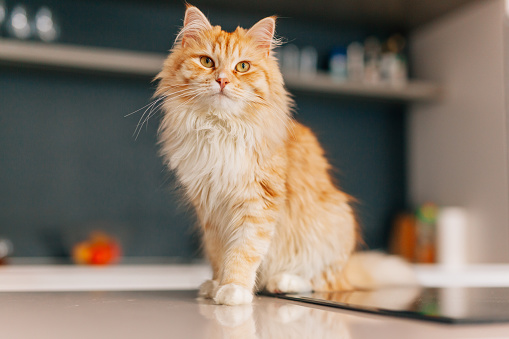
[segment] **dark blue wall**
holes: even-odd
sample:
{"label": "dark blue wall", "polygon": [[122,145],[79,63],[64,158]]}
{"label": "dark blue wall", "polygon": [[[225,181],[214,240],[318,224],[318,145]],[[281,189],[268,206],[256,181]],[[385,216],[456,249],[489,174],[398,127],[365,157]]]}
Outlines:
{"label": "dark blue wall", "polygon": [[[141,114],[123,117],[149,102],[154,86],[149,79],[143,79],[32,69],[22,67],[0,66],[0,234],[14,241],[17,256],[65,256],[73,242],[99,222],[123,241],[126,256],[176,256],[189,258],[198,254],[197,238],[192,231],[194,220],[192,212],[179,205],[177,195],[172,193],[173,179],[162,167],[155,144],[157,118],[152,119],[136,140],[131,136]],[[344,190],[359,200],[358,208],[367,244],[372,248],[385,247],[389,221],[394,212],[405,207],[404,136],[404,105],[318,96],[295,92],[298,108],[297,118],[315,130],[337,171],[335,175]],[[62,27],[62,42],[78,44],[161,52],[167,51],[171,46],[184,12],[184,4],[166,2],[27,0],[29,8],[34,9],[43,4],[51,6],[59,16]],[[299,46],[311,44],[318,49],[324,61],[330,48],[376,33],[359,27],[328,26],[295,18],[280,19],[278,33]],[[261,18],[255,14],[243,14],[203,8],[212,22],[232,31],[237,25],[250,26]]]}

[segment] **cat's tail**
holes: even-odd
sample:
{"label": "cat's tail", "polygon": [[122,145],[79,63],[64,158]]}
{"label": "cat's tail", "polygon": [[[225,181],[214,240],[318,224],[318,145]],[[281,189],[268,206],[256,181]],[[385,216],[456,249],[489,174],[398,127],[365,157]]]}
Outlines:
{"label": "cat's tail", "polygon": [[342,274],[345,279],[351,285],[355,288],[364,289],[370,289],[394,286],[414,286],[418,285],[416,274],[411,265],[406,261],[400,257],[393,255],[388,255],[381,252],[371,251],[367,252],[357,252],[352,255],[344,268]]}

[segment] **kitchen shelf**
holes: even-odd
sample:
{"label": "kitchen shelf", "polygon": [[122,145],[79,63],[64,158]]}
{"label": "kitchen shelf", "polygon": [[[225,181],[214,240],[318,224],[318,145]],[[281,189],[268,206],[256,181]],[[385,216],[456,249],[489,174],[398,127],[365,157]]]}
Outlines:
{"label": "kitchen shelf", "polygon": [[[159,71],[166,56],[160,53],[130,51],[108,48],[90,47],[29,41],[23,41],[8,39],[0,39],[0,63],[6,64],[27,65],[56,69],[89,71],[138,76],[147,76],[154,77]],[[430,83],[418,81],[409,81],[406,85],[399,87],[384,85],[366,85],[361,83],[337,82],[325,73],[319,73],[315,76],[309,77],[289,74],[285,75],[285,83],[289,89],[309,93],[348,96],[403,101],[432,101],[440,98],[441,90],[438,86]]]}
{"label": "kitchen shelf", "polygon": [[7,63],[48,67],[55,68],[94,71],[132,75],[151,76],[155,76],[160,69],[165,56],[159,53],[139,52],[105,48],[36,42],[29,41],[29,42],[7,39],[0,39],[0,62]]}
{"label": "kitchen shelf", "polygon": [[428,82],[412,80],[401,86],[394,86],[387,84],[367,84],[343,81],[337,81],[326,73],[319,73],[311,77],[285,74],[285,82],[288,88],[293,90],[319,94],[351,96],[389,100],[404,101],[434,101],[440,99],[442,92],[441,88],[434,84]]}

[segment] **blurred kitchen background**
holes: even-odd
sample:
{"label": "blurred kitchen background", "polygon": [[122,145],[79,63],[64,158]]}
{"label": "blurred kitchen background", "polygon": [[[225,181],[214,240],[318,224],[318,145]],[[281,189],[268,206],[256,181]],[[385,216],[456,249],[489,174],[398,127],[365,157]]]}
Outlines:
{"label": "blurred kitchen background", "polygon": [[[407,227],[395,221],[405,212],[412,214],[424,203],[460,207],[467,217],[458,232],[465,237],[466,262],[509,262],[509,213],[507,95],[507,48],[506,5],[504,0],[338,0],[334,1],[278,0],[253,2],[197,0],[193,2],[215,23],[230,31],[238,26],[249,27],[264,16],[278,14],[277,34],[287,43],[277,50],[282,59],[288,89],[295,95],[298,119],[313,128],[336,170],[333,174],[343,190],[358,199],[357,208],[367,249],[402,248],[409,242],[418,247],[421,233],[415,229],[409,238],[394,240],[394,231]],[[14,257],[70,258],[73,247],[87,238],[92,230],[101,230],[117,240],[125,257],[177,258],[182,261],[201,257],[193,212],[181,204],[174,190],[174,177],[164,169],[157,154],[156,136],[159,114],[151,118],[135,137],[134,133],[146,105],[150,103],[155,86],[152,81],[182,22],[185,8],[183,1],[159,0],[136,1],[132,0],[0,0],[0,237],[12,242]],[[411,228],[423,221],[418,212]],[[436,217],[424,221],[434,226]]]}

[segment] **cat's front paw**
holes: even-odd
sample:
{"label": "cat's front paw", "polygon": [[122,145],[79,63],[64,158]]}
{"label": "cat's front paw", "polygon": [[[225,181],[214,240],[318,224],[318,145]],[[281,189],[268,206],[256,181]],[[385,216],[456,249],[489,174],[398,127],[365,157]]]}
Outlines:
{"label": "cat's front paw", "polygon": [[296,275],[284,273],[283,274],[279,274],[271,278],[267,283],[266,290],[271,293],[280,293],[303,292],[307,292],[312,290],[311,282]]}
{"label": "cat's front paw", "polygon": [[251,303],[253,299],[253,295],[251,291],[239,285],[233,284],[226,284],[218,288],[215,295],[214,300],[217,304],[230,305],[240,305],[247,304]]}
{"label": "cat's front paw", "polygon": [[208,299],[213,299],[215,295],[215,290],[216,292],[218,286],[218,282],[215,280],[208,280],[203,283],[200,286],[198,295],[203,298]]}

